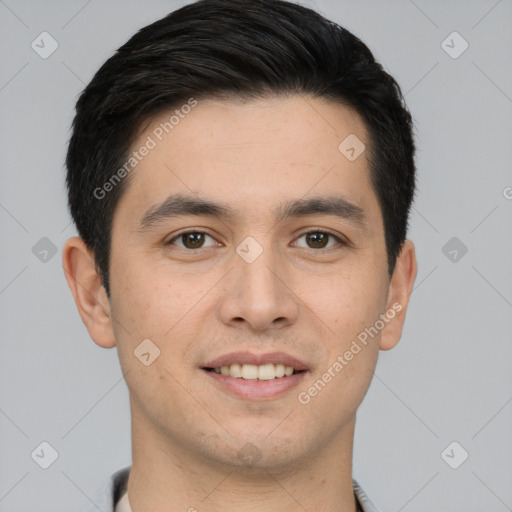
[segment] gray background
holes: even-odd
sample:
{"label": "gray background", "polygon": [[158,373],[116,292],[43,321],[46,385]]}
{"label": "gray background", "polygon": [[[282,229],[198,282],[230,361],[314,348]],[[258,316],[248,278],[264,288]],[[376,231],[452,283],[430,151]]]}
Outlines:
{"label": "gray background", "polygon": [[[387,2],[318,0],[305,2],[359,35],[401,84],[417,126],[419,185],[409,236],[416,242],[419,270],[402,340],[395,349],[381,354],[373,383],[359,412],[355,442],[354,475],[375,503],[384,511],[504,512],[512,509],[512,374],[509,368],[512,354],[512,171],[512,0],[451,1],[401,0]],[[137,30],[186,2],[164,1],[0,1],[1,73],[0,81],[2,185],[0,191],[0,211],[2,243],[0,277],[1,338],[0,379],[0,512],[84,510],[92,504],[98,489],[113,471],[131,463],[128,395],[115,350],[102,350],[90,340],[75,308],[61,268],[61,244],[75,233],[66,209],[63,163],[76,97],[103,62]],[[42,31],[48,31],[60,47],[44,60],[30,46]],[[60,455],[48,469],[42,469],[30,455],[45,440]],[[469,48],[455,59],[464,42],[452,38],[440,44],[455,30],[469,43]],[[470,456],[457,470],[449,466],[459,464],[464,449]],[[56,248],[56,254],[42,252],[48,244],[47,237]],[[453,440],[459,444],[445,456],[440,455]],[[452,236],[457,239],[443,251]]]}

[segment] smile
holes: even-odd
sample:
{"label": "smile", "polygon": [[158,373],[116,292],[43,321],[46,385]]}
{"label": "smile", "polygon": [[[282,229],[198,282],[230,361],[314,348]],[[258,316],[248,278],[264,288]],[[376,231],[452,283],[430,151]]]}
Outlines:
{"label": "smile", "polygon": [[290,376],[304,370],[296,370],[291,366],[286,366],[283,364],[267,364],[259,365],[241,363],[241,364],[236,363],[228,366],[223,366],[216,368],[206,368],[206,370],[213,371],[218,374],[239,379],[267,381]]}
{"label": "smile", "polygon": [[[303,370],[295,371],[292,367],[276,364],[268,364],[259,366],[253,365],[234,364],[229,366],[225,366],[218,368],[201,368],[203,373],[214,385],[218,389],[229,394],[245,400],[258,401],[262,401],[274,399],[285,395],[287,391],[298,386],[309,372],[308,370]],[[230,375],[232,371],[237,375],[244,371],[244,367],[249,367],[245,370],[247,377],[242,376],[234,377]],[[263,380],[258,377],[260,370],[262,372]],[[278,377],[283,371],[285,372],[282,377]]]}

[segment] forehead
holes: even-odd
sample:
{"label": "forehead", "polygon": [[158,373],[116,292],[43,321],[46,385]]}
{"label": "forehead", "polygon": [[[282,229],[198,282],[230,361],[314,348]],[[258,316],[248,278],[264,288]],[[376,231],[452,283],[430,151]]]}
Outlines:
{"label": "forehead", "polygon": [[[229,199],[234,211],[246,215],[249,209],[267,214],[271,202],[273,212],[283,202],[305,197],[339,194],[363,208],[371,208],[372,203],[376,203],[370,179],[367,152],[361,149],[368,145],[367,134],[362,118],[352,109],[343,105],[312,97],[295,95],[287,97],[271,97],[248,101],[234,100],[191,100],[159,114],[145,124],[131,150],[139,153],[139,159],[130,176],[130,182],[117,208],[128,208],[129,214],[142,211],[163,201],[171,194],[181,194],[209,199],[220,198]],[[354,142],[359,143],[354,149],[361,154],[355,158],[347,158],[346,141],[354,147]]]}

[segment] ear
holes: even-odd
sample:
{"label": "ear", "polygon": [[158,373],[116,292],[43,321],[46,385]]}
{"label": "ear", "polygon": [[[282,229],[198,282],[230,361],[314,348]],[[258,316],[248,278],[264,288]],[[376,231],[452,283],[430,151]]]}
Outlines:
{"label": "ear", "polygon": [[66,278],[80,315],[91,337],[98,346],[105,348],[111,348],[115,346],[116,342],[112,325],[109,300],[95,266],[94,256],[80,237],[73,237],[68,239],[63,248],[62,263]]}
{"label": "ear", "polygon": [[415,248],[413,242],[409,240],[405,240],[400,253],[397,258],[394,270],[390,282],[386,310],[389,320],[382,331],[379,347],[382,350],[388,350],[396,346],[401,336],[408,304],[417,273],[417,263],[415,253]]}

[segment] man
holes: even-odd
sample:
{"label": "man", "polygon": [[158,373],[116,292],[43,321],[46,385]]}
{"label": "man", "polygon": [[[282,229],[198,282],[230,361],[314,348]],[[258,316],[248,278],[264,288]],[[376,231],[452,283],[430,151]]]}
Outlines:
{"label": "man", "polygon": [[129,392],[132,423],[132,466],[113,474],[96,506],[101,510],[121,512],[296,511],[351,512],[376,510],[352,476],[352,454],[356,412],[370,385],[379,350],[392,349],[399,340],[416,272],[414,245],[405,235],[415,184],[414,148],[411,119],[396,83],[374,59],[367,47],[351,33],[304,7],[279,0],[204,0],[186,6],[141,30],[101,67],[78,101],[67,158],[69,206],[80,236],[68,239],[62,255],[65,274],[81,316],[93,340],[104,349],[116,346]]}

